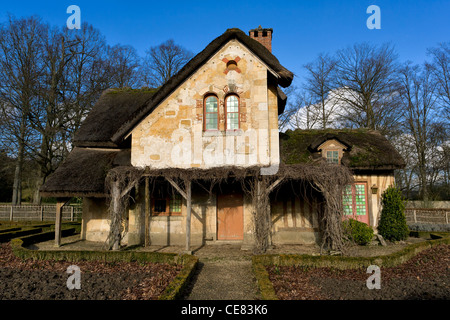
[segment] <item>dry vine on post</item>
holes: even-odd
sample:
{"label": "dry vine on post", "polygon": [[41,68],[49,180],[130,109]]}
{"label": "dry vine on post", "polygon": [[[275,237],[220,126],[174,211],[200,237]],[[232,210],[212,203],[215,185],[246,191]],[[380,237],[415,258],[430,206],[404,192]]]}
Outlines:
{"label": "dry vine on post", "polygon": [[142,176],[143,172],[142,170],[132,167],[117,167],[110,170],[109,171],[106,178],[106,186],[109,192],[108,193],[110,197],[110,203],[108,211],[110,218],[110,231],[107,240],[108,250],[120,250],[120,244],[123,234],[126,229],[126,224],[125,226],[127,212],[129,204],[131,190],[138,184]]}

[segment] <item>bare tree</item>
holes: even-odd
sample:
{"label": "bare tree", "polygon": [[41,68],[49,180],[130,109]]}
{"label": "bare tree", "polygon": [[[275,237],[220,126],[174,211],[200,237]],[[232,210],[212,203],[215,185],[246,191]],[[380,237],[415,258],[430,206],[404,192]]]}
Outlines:
{"label": "bare tree", "polygon": [[397,57],[392,46],[386,44],[379,47],[365,43],[361,44],[357,44],[337,52],[336,59],[335,87],[341,88],[339,97],[345,109],[342,116],[347,122],[357,127],[361,127],[379,130],[384,133],[390,130],[398,121],[401,114],[399,109],[398,98],[398,82],[396,74],[397,67],[396,63]]}
{"label": "bare tree", "polygon": [[152,47],[146,52],[146,56],[144,58],[142,69],[143,84],[149,87],[158,87],[162,85],[166,82],[180,70],[193,56],[191,52],[176,44],[171,39],[157,46]]}
{"label": "bare tree", "polygon": [[309,105],[309,108],[313,108],[313,110],[307,110],[307,113],[314,112],[316,120],[320,121],[320,127],[323,129],[330,127],[332,124],[332,115],[336,113],[337,99],[328,99],[329,93],[334,89],[333,85],[334,73],[337,61],[331,56],[327,54],[319,54],[319,56],[312,62],[305,65],[304,67],[307,71],[305,89],[308,93],[308,94],[312,99],[314,106]]}
{"label": "bare tree", "polygon": [[18,19],[10,16],[7,22],[0,25],[0,67],[2,71],[0,74],[0,99],[2,100],[1,109],[4,127],[8,130],[8,134],[3,133],[3,137],[8,137],[16,152],[16,165],[15,169],[12,204],[21,204],[21,196],[22,172],[26,151],[27,142],[31,135],[29,124],[29,117],[33,103],[36,99],[36,90],[40,76],[41,68],[40,59],[42,48],[41,36],[45,31],[47,27],[42,23],[38,17],[33,17]]}
{"label": "bare tree", "polygon": [[141,61],[135,49],[131,46],[118,44],[113,46],[108,46],[107,53],[107,58],[110,77],[110,86],[119,88],[128,87],[137,87],[140,85],[140,81],[138,72]]}
{"label": "bare tree", "polygon": [[433,126],[433,122],[436,115],[437,100],[436,93],[436,85],[431,76],[430,68],[426,67],[422,68],[417,65],[413,65],[409,62],[406,62],[400,71],[401,88],[400,93],[402,106],[404,111],[404,127],[406,132],[412,137],[417,157],[417,162],[418,174],[420,185],[420,193],[422,200],[426,201],[429,197],[427,167],[430,161],[430,157],[434,157],[431,147],[434,143],[431,141],[431,137]]}
{"label": "bare tree", "polygon": [[440,43],[437,48],[432,48],[428,50],[428,54],[432,57],[432,61],[429,65],[433,73],[434,78],[438,85],[438,90],[442,105],[443,114],[446,118],[447,121],[450,121],[450,42],[446,43]]}

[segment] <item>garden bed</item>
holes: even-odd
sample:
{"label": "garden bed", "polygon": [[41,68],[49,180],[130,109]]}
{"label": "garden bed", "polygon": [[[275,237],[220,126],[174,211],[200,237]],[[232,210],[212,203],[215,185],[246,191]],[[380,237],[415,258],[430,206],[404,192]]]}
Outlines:
{"label": "garden bed", "polygon": [[[182,265],[163,263],[147,263],[133,262],[81,261],[72,262],[66,261],[22,259],[15,256],[10,244],[0,244],[0,300],[70,300],[74,299],[83,300],[114,300],[157,299],[174,279],[182,268]],[[69,274],[65,272],[70,265],[77,265],[81,271],[81,290],[69,290],[66,284]]]}
{"label": "garden bed", "polygon": [[[163,253],[149,253],[129,251],[98,251],[30,250],[25,247],[43,239],[50,238],[52,232],[47,232],[14,239],[8,243],[0,243],[0,300],[110,300],[175,299],[179,298],[197,265],[198,259],[192,256]],[[67,273],[67,268],[73,264],[81,269],[81,288],[70,290],[67,286],[67,280],[72,275]]]}
{"label": "garden bed", "polygon": [[[387,300],[420,299],[424,300],[439,299],[450,300],[450,242],[447,238],[436,240],[429,240],[409,245],[402,250],[394,253],[382,256],[352,257],[294,255],[271,255],[255,256],[253,260],[255,272],[263,299],[298,300],[338,300],[342,299],[361,300],[371,300],[376,299]],[[376,265],[380,267],[381,289],[368,289],[366,282],[372,274],[367,272],[368,265]]]}

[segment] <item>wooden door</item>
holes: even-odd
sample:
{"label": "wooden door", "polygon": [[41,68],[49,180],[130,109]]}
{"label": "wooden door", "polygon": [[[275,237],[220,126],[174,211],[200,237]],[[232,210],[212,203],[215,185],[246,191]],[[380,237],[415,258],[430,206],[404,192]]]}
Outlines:
{"label": "wooden door", "polygon": [[366,183],[354,183],[356,184],[346,186],[344,190],[343,199],[344,218],[351,218],[365,223],[369,226],[368,205],[368,192]]}
{"label": "wooden door", "polygon": [[243,240],[243,195],[238,193],[232,193],[230,194],[222,194],[218,195],[217,200],[217,240]]}

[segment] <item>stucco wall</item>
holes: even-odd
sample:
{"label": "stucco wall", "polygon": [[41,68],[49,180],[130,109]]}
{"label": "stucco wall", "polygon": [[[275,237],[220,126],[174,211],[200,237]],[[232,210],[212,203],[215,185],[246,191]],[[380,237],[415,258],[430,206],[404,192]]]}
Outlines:
{"label": "stucco wall", "polygon": [[88,241],[98,241],[102,242],[106,241],[110,229],[107,211],[107,205],[105,199],[93,198],[84,198],[83,201],[82,227],[81,234],[81,238]]}

